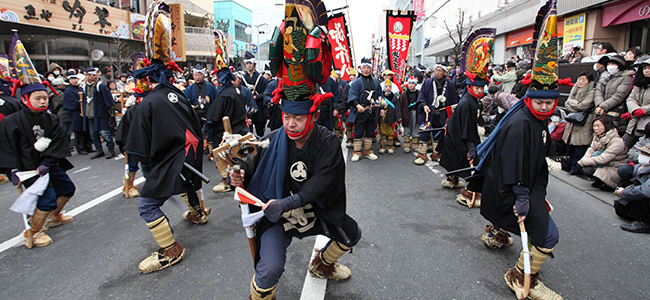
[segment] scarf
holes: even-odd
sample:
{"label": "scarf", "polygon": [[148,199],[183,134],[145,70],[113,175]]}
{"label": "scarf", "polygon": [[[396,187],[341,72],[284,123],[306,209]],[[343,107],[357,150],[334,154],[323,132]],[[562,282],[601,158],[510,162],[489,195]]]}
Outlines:
{"label": "scarf", "polygon": [[534,116],[538,119],[543,120],[548,119],[554,113],[557,106],[557,99],[555,102],[553,109],[546,113],[542,113],[535,110],[532,106],[532,102],[530,98],[528,97],[524,97],[524,101],[526,105]]}
{"label": "scarf", "polygon": [[289,138],[285,133],[284,127],[282,127],[273,138],[263,156],[256,171],[251,180],[247,190],[257,197],[265,203],[272,199],[282,199],[285,176],[287,171]]}

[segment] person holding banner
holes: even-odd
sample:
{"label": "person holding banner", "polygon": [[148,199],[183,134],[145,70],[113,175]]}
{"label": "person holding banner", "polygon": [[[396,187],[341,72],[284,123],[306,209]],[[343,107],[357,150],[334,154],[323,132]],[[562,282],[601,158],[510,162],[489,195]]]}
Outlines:
{"label": "person holding banner", "polygon": [[[62,209],[74,194],[76,189],[74,184],[65,172],[74,166],[65,158],[70,156],[69,147],[69,141],[63,124],[57,116],[46,111],[49,104],[48,87],[53,90],[48,82],[42,83],[22,43],[15,34],[10,46],[10,56],[14,62],[21,61],[20,65],[13,66],[20,81],[15,83],[20,85],[23,106],[21,110],[6,117],[0,123],[0,170],[11,178],[11,183],[17,187],[22,185],[28,188],[33,185],[40,176],[49,175],[49,184],[38,198],[30,220],[31,229],[26,229],[23,233],[25,247],[29,248],[46,246],[52,243],[52,239],[43,231],[47,228],[54,227],[71,222],[74,218],[62,214]],[[23,181],[18,177],[24,171],[34,173],[38,175]]]}
{"label": "person holding banner", "polygon": [[377,123],[377,117],[378,111],[377,106],[377,102],[382,93],[381,86],[378,80],[372,77],[372,62],[366,58],[361,59],[361,76],[352,83],[349,91],[348,100],[350,106],[349,121],[354,124],[354,150],[351,161],[355,162],[359,160],[362,156],[371,160],[375,160],[378,158],[371,149],[372,143],[372,139]]}

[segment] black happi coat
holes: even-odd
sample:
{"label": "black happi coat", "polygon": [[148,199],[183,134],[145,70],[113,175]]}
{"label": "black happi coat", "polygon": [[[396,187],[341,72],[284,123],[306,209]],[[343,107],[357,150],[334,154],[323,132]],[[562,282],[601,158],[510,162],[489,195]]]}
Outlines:
{"label": "black happi coat", "polygon": [[253,122],[266,122],[266,116],[264,110],[260,108],[264,108],[264,99],[263,95],[269,82],[258,72],[255,70],[252,76],[247,72],[244,75],[244,82],[246,86],[250,89],[254,96],[256,103],[258,107],[258,112],[254,114],[252,118]]}
{"label": "black happi coat", "polygon": [[[477,100],[471,94],[466,93],[457,106],[454,112],[448,121],[445,135],[438,148],[441,154],[440,165],[449,171],[470,167],[467,158],[468,147],[465,142],[472,142],[475,148],[481,142],[477,127],[480,106]],[[462,177],[468,174],[461,174]]]}
{"label": "black happi coat", "polygon": [[[182,167],[185,161],[199,171],[202,171],[202,159],[203,147],[200,121],[195,111],[180,90],[159,84],[139,104],[131,123],[126,142],[125,150],[131,160],[138,161],[149,165],[151,170],[140,193],[141,197],[166,198],[192,189],[197,191],[201,186],[201,179]],[[181,171],[183,176],[193,183],[193,188],[188,184],[184,185],[181,179]]]}
{"label": "black happi coat", "polygon": [[[272,131],[277,129],[282,126],[282,116],[281,105],[280,103],[276,104],[272,102],[273,94],[273,90],[277,89],[279,80],[277,79],[267,83],[267,87],[264,93],[264,104],[266,112],[269,117],[269,127]],[[258,109],[262,109],[260,106]]]}
{"label": "black happi coat", "polygon": [[232,127],[233,134],[246,135],[249,131],[246,121],[247,115],[246,116],[245,100],[239,90],[234,85],[230,84],[219,93],[215,101],[211,105],[207,113],[207,120],[212,121],[213,135],[213,141],[216,143],[220,143],[224,132],[224,128],[222,120],[223,117],[228,116]]}
{"label": "black happi coat", "polygon": [[543,247],[546,239],[549,215],[546,204],[546,191],[548,180],[548,168],[545,157],[554,154],[552,142],[546,124],[532,115],[528,108],[524,106],[507,120],[498,134],[494,149],[484,169],[485,175],[482,194],[481,215],[494,224],[510,232],[519,233],[517,219],[513,212],[516,197],[511,187],[520,182],[530,190],[530,207],[529,212],[524,222],[532,244],[539,247]]}
{"label": "black happi coat", "polygon": [[[313,204],[317,217],[323,219],[326,223],[345,228],[349,225],[346,219],[351,219],[346,214],[345,164],[339,140],[334,134],[321,125],[315,125],[312,133],[303,149],[297,150],[294,142],[289,139],[287,148],[289,152],[286,174],[284,184],[283,196],[286,197],[292,194],[297,194],[303,199],[313,199]],[[290,173],[292,167],[298,159],[305,164],[307,172],[306,180],[300,182],[294,180]],[[258,147],[257,161],[253,164],[254,168],[245,171],[245,184],[249,183],[260,160],[267,150]],[[272,139],[278,135],[287,133],[280,129],[267,134],[264,138]],[[315,226],[320,226],[318,222]]]}
{"label": "black happi coat", "polygon": [[[79,97],[79,92],[83,93],[82,99],[86,99],[85,93],[79,86],[69,85],[66,89],[64,93],[63,102],[63,109],[69,113],[71,120],[71,131],[76,132],[88,131],[86,115],[87,103],[86,101],[82,101],[80,106]],[[84,111],[83,116],[81,116],[82,105]]]}
{"label": "black happi coat", "polygon": [[19,99],[4,94],[0,94],[0,122],[6,117],[12,114],[21,110],[22,105]]}
{"label": "black happi coat", "polygon": [[115,141],[120,148],[121,152],[125,152],[123,150],[125,146],[126,142],[128,138],[128,133],[135,114],[136,107],[140,104],[136,103],[128,108],[124,114],[116,130]]}
{"label": "black happi coat", "polygon": [[[37,169],[39,165],[43,164],[49,167],[60,165],[65,171],[73,167],[65,158],[70,156],[69,147],[69,141],[64,128],[63,124],[57,116],[49,112],[44,112],[35,114],[25,107],[19,111],[6,117],[0,124],[0,170],[8,172],[15,168],[22,171],[29,171]],[[42,153],[37,151],[33,146],[36,141],[35,128],[37,125],[41,128],[43,137],[51,139],[49,146]]]}

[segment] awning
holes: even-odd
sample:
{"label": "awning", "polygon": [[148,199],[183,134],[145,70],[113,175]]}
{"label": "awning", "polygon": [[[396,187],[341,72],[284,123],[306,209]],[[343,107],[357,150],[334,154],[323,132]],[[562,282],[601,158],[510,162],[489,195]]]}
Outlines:
{"label": "awning", "polygon": [[[510,48],[525,45],[531,44],[533,42],[533,38],[534,26],[531,26],[526,28],[514,31],[507,33],[506,42],[506,48]],[[558,19],[557,24],[558,37],[563,37],[564,25],[564,19]]]}
{"label": "awning", "polygon": [[650,18],[650,3],[646,0],[624,0],[603,6],[602,27],[617,25]]}

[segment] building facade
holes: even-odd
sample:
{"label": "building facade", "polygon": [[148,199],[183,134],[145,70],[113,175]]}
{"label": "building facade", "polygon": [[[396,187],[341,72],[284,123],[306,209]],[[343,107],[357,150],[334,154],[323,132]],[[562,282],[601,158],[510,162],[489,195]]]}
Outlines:
{"label": "building facade", "polygon": [[[14,33],[16,31],[40,74],[47,72],[50,63],[54,62],[65,68],[78,68],[93,65],[98,67],[116,65],[116,60],[131,61],[127,53],[143,50],[144,15],[139,12],[145,12],[151,0],[97,0],[93,1],[67,0],[25,0],[21,1],[0,1],[0,53],[7,53]],[[125,63],[124,69],[119,72],[127,72]]]}
{"label": "building facade", "polygon": [[[472,31],[484,27],[492,27],[497,29],[493,58],[494,63],[502,63],[516,55],[523,59],[530,59],[534,22],[538,9],[546,1],[532,0],[402,0],[395,3],[399,9],[413,9],[414,2],[421,1],[425,17],[415,23],[412,42],[413,47],[409,64],[424,63],[427,67],[437,62],[446,62],[454,65],[454,43],[450,37],[450,33],[458,40],[457,26],[463,24],[463,38]],[[558,14],[558,35],[562,38],[560,48],[564,54],[571,51],[574,46],[582,46],[589,54],[594,51],[593,45],[598,42],[611,42],[619,53],[635,46],[646,53],[650,50],[650,42],[647,37],[650,23],[650,2],[641,0],[567,0],[557,2]]]}
{"label": "building facade", "polygon": [[252,11],[235,1],[229,0],[214,0],[213,5],[215,23],[217,28],[228,29],[223,31],[233,37],[232,47],[229,50],[231,57],[235,57],[237,61],[244,57],[246,51],[250,49],[252,42],[252,27],[248,34],[246,28],[252,24]]}

